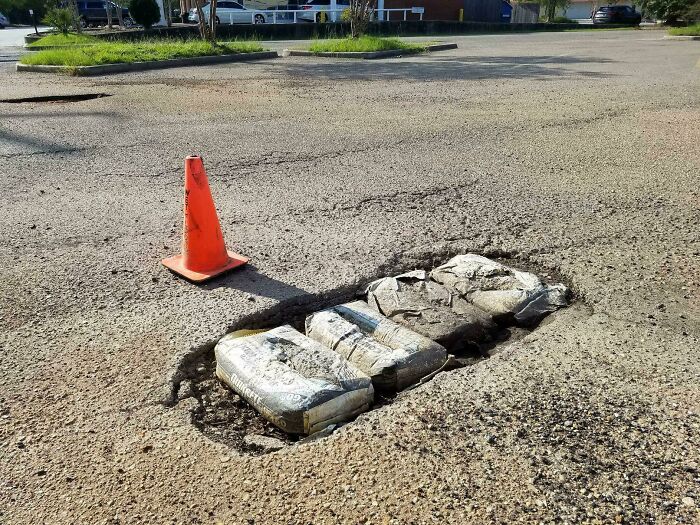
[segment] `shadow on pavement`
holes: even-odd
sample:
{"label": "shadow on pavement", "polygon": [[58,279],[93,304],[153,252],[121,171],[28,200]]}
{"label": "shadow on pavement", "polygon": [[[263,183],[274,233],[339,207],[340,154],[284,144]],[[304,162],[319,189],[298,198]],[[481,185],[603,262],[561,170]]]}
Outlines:
{"label": "shadow on pavement", "polygon": [[310,294],[310,292],[267,276],[259,272],[257,268],[250,264],[244,266],[201,286],[202,290],[213,290],[219,288],[228,288],[246,292],[252,295],[257,296],[265,297],[281,301]]}
{"label": "shadow on pavement", "polygon": [[614,63],[614,60],[599,57],[549,56],[484,56],[444,57],[420,56],[378,61],[343,59],[320,59],[316,58],[291,61],[283,66],[289,75],[335,79],[370,80],[378,79],[385,80],[458,80],[507,78],[520,79],[545,79],[554,77],[581,76],[592,78],[605,78],[614,76],[610,73],[581,70],[569,67],[557,67],[584,64],[595,64]]}

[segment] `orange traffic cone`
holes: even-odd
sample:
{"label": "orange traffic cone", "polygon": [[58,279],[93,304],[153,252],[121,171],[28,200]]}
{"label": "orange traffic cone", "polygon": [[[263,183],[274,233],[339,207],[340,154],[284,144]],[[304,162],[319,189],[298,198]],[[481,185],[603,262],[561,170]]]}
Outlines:
{"label": "orange traffic cone", "polygon": [[182,254],[161,260],[163,264],[174,272],[194,282],[202,282],[248,262],[248,258],[226,250],[220,226],[209,187],[208,181],[201,157],[197,156],[188,156],[185,160],[185,188]]}

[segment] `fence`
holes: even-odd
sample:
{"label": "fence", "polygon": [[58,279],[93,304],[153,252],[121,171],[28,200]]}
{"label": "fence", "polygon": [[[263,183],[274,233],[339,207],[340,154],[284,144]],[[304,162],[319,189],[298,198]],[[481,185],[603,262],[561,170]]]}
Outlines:
{"label": "fence", "polygon": [[[349,8],[342,9],[312,10],[276,9],[261,9],[239,12],[230,11],[226,12],[217,11],[216,16],[220,23],[236,24],[245,23],[257,24],[264,23],[278,24],[282,23],[317,22],[340,22],[344,11]],[[375,9],[372,15],[372,20],[390,21],[407,20],[410,13],[419,15],[419,21],[423,21],[423,8],[412,7],[408,8]],[[392,13],[402,13],[398,16],[392,17]]]}

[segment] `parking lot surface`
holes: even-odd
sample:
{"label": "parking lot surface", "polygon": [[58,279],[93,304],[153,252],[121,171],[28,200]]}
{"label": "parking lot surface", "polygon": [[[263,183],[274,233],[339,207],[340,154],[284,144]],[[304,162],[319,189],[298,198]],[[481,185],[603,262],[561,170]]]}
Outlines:
{"label": "parking lot surface", "polygon": [[[11,63],[0,63],[1,98],[99,93],[109,96],[79,102],[0,104],[0,269],[0,474],[0,521],[7,523],[329,523],[698,522],[700,502],[700,301],[700,189],[700,47],[694,42],[668,42],[656,31],[587,32],[455,37],[459,50],[372,62],[305,58],[165,70],[85,79],[15,73]],[[192,397],[172,406],[171,377],[181,357],[216,340],[248,316],[295,306],[400,270],[425,267],[466,250],[499,257],[563,277],[577,293],[577,304],[555,315],[531,335],[474,366],[446,373],[320,441],[260,457],[239,456],[202,435],[191,422]],[[202,287],[189,284],[168,273],[159,262],[180,249],[184,156],[202,154],[229,247],[252,258],[252,265]]]}

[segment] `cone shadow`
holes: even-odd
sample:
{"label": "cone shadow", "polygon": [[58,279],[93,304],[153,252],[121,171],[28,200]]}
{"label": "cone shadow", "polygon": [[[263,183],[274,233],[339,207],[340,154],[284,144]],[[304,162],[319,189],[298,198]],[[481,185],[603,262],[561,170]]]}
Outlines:
{"label": "cone shadow", "polygon": [[215,278],[199,287],[204,290],[213,290],[219,288],[228,288],[238,290],[256,296],[269,298],[281,301],[292,298],[311,294],[311,292],[268,276],[258,271],[255,266],[249,263],[244,266],[238,268],[231,272]]}

